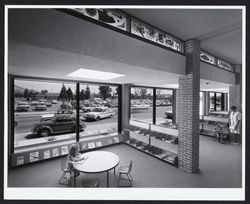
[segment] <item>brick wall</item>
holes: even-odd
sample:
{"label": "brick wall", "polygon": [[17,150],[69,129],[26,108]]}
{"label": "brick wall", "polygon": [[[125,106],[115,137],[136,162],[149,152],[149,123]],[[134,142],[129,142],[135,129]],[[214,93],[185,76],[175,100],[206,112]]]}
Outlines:
{"label": "brick wall", "polygon": [[237,108],[241,113],[241,87],[239,83],[238,85],[234,85],[229,87],[229,110],[232,105],[233,107],[233,105],[237,107]]}
{"label": "brick wall", "polygon": [[189,173],[196,173],[199,169],[199,102],[200,80],[200,45],[199,41],[195,40],[191,40],[186,42],[185,46],[186,56],[186,75],[179,77],[178,103],[178,125],[179,133],[178,156],[178,160],[179,168]]}
{"label": "brick wall", "polygon": [[173,113],[173,121],[172,122],[176,124],[178,119],[177,112],[178,108],[177,110],[177,91],[175,90],[173,90],[173,105],[172,109]]}

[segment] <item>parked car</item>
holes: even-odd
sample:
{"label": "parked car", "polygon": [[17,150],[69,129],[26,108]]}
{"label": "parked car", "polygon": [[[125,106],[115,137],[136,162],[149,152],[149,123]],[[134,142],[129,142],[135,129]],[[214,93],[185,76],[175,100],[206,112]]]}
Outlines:
{"label": "parked car", "polygon": [[86,113],[85,112],[84,117],[87,119],[98,120],[110,117],[114,117],[112,116],[116,113],[109,108],[107,107],[99,107],[92,110],[94,111]]}
{"label": "parked car", "polygon": [[40,103],[37,101],[31,101],[31,105],[38,105]]}
{"label": "parked car", "polygon": [[57,100],[52,100],[51,104],[52,103],[53,104],[57,104],[58,103]]}
{"label": "parked car", "polygon": [[72,109],[72,107],[71,103],[67,102],[63,102],[60,107],[62,109]]}
{"label": "parked car", "polygon": [[29,106],[28,102],[18,102],[18,104],[16,108],[16,111],[21,111],[19,112],[24,111],[29,111]]}
{"label": "parked car", "polygon": [[45,104],[47,107],[51,107],[52,105],[52,103],[50,102],[45,102]]}
{"label": "parked car", "polygon": [[39,103],[38,106],[37,104],[33,110],[36,111],[43,111],[47,110],[47,106],[44,104]]}
{"label": "parked car", "polygon": [[81,110],[83,110],[83,112],[91,112],[98,106],[95,104],[88,104],[90,105],[86,105],[82,106]]}
{"label": "parked car", "polygon": [[[72,115],[72,117],[76,118],[76,110],[66,109],[61,109],[57,110],[57,112],[53,113],[52,113],[41,115],[41,121],[46,121],[52,119],[55,115],[59,115],[66,114]],[[79,110],[80,116],[80,120],[84,120],[86,119],[82,116],[83,112],[82,110]]]}
{"label": "parked car", "polygon": [[[65,114],[61,114],[59,115],[55,115],[52,119],[35,124],[32,130],[33,134],[35,134],[41,137],[46,137],[56,133],[76,132],[77,130],[77,123],[74,117],[71,116],[73,115]],[[79,131],[82,132],[86,126],[83,122],[80,121],[79,127]]]}
{"label": "parked car", "polygon": [[172,110],[169,110],[165,112],[165,117],[169,119],[173,119],[173,115]]}

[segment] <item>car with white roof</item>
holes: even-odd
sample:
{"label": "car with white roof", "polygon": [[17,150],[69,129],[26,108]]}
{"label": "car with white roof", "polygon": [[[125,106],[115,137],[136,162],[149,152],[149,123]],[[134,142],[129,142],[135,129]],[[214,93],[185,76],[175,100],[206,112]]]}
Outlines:
{"label": "car with white roof", "polygon": [[105,107],[97,107],[95,108],[94,108],[92,112],[85,113],[84,116],[86,119],[93,120],[98,120],[106,118],[113,117],[115,113],[115,112],[110,109],[111,108]]}

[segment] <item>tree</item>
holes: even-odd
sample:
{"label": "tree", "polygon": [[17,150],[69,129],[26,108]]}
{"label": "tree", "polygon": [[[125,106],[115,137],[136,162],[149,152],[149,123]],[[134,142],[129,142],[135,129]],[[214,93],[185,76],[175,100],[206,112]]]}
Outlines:
{"label": "tree", "polygon": [[147,89],[145,88],[141,88],[140,91],[141,99],[146,99],[147,95]]}
{"label": "tree", "polygon": [[111,96],[112,88],[111,88],[108,86],[99,86],[99,92],[102,98],[105,100],[109,97]]}
{"label": "tree", "polygon": [[63,85],[60,92],[59,97],[59,99],[63,100],[67,100],[68,98],[67,92],[64,84]]}
{"label": "tree", "polygon": [[118,96],[119,92],[119,87],[117,87],[116,89],[116,93]]}
{"label": "tree", "polygon": [[85,93],[83,88],[80,93],[80,100],[85,100]]}
{"label": "tree", "polygon": [[46,95],[48,92],[48,90],[41,90],[41,94],[42,94]]}
{"label": "tree", "polygon": [[73,98],[73,93],[70,87],[69,87],[67,91],[67,95],[69,100],[72,100]]}
{"label": "tree", "polygon": [[87,85],[85,93],[85,99],[88,99],[86,100],[90,99],[90,96],[91,94],[89,86]]}
{"label": "tree", "polygon": [[27,102],[29,100],[29,96],[30,96],[28,89],[27,88],[25,89],[23,95],[25,99],[26,97]]}

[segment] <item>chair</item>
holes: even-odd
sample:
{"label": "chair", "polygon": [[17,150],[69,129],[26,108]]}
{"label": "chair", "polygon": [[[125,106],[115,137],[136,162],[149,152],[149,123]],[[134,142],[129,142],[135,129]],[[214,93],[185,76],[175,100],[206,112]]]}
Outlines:
{"label": "chair", "polygon": [[100,181],[98,178],[92,178],[90,179],[83,179],[82,184],[83,187],[91,188],[95,187],[99,187]]}
{"label": "chair", "polygon": [[[130,182],[130,185],[128,186],[123,186],[126,187],[132,187],[132,182],[130,181],[133,181],[132,177],[130,173],[132,169],[132,166],[133,162],[134,161],[130,160],[129,166],[121,166],[118,170],[119,176],[118,181],[118,187],[123,187],[119,185],[120,184],[120,180],[126,180]],[[124,175],[127,177],[122,177],[122,175]]]}
{"label": "chair", "polygon": [[[71,179],[70,181],[71,175],[71,170],[68,165],[68,156],[63,158],[62,157],[61,164],[61,169],[63,172],[63,173],[59,181],[59,184],[68,185],[71,183]],[[69,176],[66,175],[69,174]]]}
{"label": "chair", "polygon": [[[63,172],[63,173],[59,181],[59,184],[66,185],[72,184],[71,183],[71,176],[73,176],[73,175],[74,174],[70,174],[74,171],[72,166],[72,169],[70,166],[69,156],[62,158],[61,163],[61,169]],[[81,174],[80,173],[76,171],[74,173],[75,175],[74,176],[77,177]],[[68,177],[67,175],[68,173]]]}

